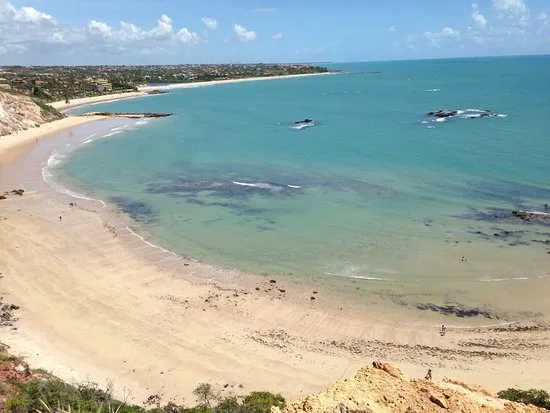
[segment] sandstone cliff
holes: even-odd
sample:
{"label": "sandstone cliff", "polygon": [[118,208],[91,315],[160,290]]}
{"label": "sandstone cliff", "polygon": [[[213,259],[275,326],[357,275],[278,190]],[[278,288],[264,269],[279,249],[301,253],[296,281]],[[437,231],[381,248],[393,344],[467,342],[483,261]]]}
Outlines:
{"label": "sandstone cliff", "polygon": [[39,101],[35,101],[28,96],[24,95],[15,94],[6,91],[0,90],[0,136],[1,136],[24,130],[63,117],[59,112],[50,106]]}
{"label": "sandstone cliff", "polygon": [[[486,390],[478,386],[466,384],[458,380],[446,378],[441,382],[409,378],[397,368],[385,363],[374,362],[372,367],[368,366],[361,369],[353,379],[345,380],[335,384],[318,394],[309,396],[291,403],[285,408],[283,413],[418,413],[422,412],[433,413],[447,412],[480,413],[494,413],[498,412],[515,413],[549,413],[545,409],[525,405],[497,398]],[[278,408],[273,408],[271,413],[281,413]]]}

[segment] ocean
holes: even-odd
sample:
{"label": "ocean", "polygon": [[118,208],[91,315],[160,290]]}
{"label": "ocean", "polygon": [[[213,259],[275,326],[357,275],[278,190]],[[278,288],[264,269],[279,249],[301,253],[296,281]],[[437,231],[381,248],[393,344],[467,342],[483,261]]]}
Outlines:
{"label": "ocean", "polygon": [[[531,57],[481,58],[422,61],[337,64],[328,67],[344,71],[340,74],[174,89],[168,94],[101,104],[72,111],[169,112],[173,117],[143,121],[93,137],[56,167],[57,180],[89,196],[115,204],[134,219],[136,227],[150,240],[174,252],[209,263],[256,273],[307,279],[360,280],[381,284],[458,286],[462,282],[474,286],[491,281],[506,281],[510,292],[522,282],[550,277],[550,220],[527,222],[512,217],[512,210],[550,213],[544,204],[550,203],[550,56]],[[443,109],[456,110],[455,116],[437,118],[426,113]],[[305,124],[294,123],[306,119],[314,120]]]}

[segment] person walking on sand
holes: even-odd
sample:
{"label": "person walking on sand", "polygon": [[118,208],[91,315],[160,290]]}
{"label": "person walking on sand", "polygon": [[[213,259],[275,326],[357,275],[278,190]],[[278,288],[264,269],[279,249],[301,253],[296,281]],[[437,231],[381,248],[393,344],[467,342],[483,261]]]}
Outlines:
{"label": "person walking on sand", "polygon": [[446,334],[446,327],[444,324],[441,326],[440,335],[443,336]]}
{"label": "person walking on sand", "polygon": [[430,369],[428,369],[428,371],[425,377],[425,380],[432,380],[432,370]]}
{"label": "person walking on sand", "polygon": [[62,220],[62,216],[59,216],[60,223]]}

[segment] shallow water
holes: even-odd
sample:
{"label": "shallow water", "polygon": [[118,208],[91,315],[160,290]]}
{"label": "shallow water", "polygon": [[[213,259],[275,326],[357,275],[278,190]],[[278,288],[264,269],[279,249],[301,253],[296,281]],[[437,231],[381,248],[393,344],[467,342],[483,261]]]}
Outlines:
{"label": "shallow water", "polygon": [[[550,275],[547,268],[550,227],[505,219],[515,209],[542,211],[550,199],[549,83],[550,57],[526,57],[482,60],[472,59],[339,65],[345,74],[173,90],[170,94],[96,105],[93,110],[171,112],[174,117],[140,122],[137,128],[117,128],[102,135],[111,139],[87,138],[82,148],[56,167],[60,179],[94,197],[114,202],[137,221],[151,238],[176,252],[213,263],[268,274],[284,274],[306,279],[342,277],[398,284],[405,293],[426,285],[476,285],[541,279]],[[425,113],[442,108],[466,111],[447,119],[434,119]],[[294,120],[315,119],[315,125],[297,130]],[[499,116],[469,118],[480,110]]]}

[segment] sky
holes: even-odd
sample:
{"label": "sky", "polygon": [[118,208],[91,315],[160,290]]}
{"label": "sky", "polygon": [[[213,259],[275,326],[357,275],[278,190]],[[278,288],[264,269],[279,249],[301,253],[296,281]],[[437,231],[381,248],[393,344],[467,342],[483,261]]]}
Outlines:
{"label": "sky", "polygon": [[103,0],[0,0],[0,65],[164,64],[272,62],[344,62],[530,54],[550,54],[550,0],[456,0],[452,1],[428,0]]}

